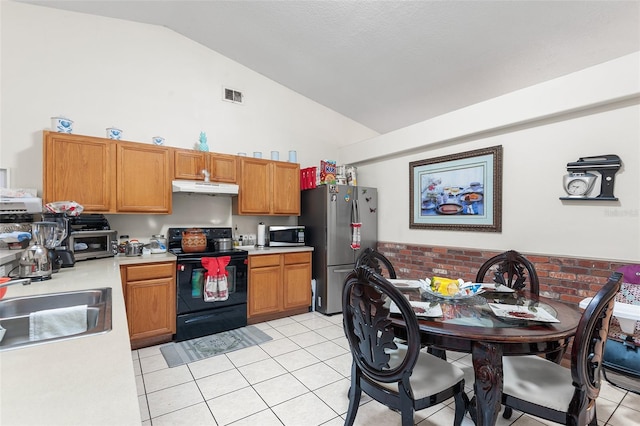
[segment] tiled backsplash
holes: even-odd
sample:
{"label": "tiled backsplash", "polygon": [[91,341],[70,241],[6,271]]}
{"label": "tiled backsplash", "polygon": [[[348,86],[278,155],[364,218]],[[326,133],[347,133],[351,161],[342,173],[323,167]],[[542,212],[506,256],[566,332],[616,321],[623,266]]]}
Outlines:
{"label": "tiled backsplash", "polygon": [[[501,252],[476,249],[455,248],[438,246],[403,244],[388,242],[378,242],[378,250],[391,260],[399,278],[421,278],[434,276],[443,276],[451,278],[462,278],[466,281],[474,281],[477,270],[487,260]],[[611,273],[625,263],[611,261],[575,258],[564,256],[542,255],[519,252],[534,264],[540,280],[541,295],[559,300],[576,307],[582,299],[593,296],[606,282]]]}

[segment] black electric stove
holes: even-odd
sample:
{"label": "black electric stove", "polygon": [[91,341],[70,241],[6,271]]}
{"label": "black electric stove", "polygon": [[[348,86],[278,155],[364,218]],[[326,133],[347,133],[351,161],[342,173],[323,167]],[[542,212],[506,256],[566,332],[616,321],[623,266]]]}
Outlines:
{"label": "black electric stove", "polygon": [[[186,253],[181,249],[182,232],[190,228],[168,228],[168,250],[177,256],[177,270],[176,279],[177,305],[176,342],[204,336],[242,327],[247,325],[248,251],[236,249],[217,251],[213,241],[220,238],[232,238],[232,228],[207,228],[197,227],[205,233],[207,240],[207,247],[203,252]],[[218,258],[226,263],[228,294],[224,300],[210,301],[205,300],[205,286],[208,274],[212,272],[205,268],[204,258]]]}

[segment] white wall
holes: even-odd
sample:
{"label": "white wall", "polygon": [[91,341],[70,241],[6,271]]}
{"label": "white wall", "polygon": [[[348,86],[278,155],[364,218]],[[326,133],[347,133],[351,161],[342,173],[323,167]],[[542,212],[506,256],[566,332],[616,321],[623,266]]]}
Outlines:
{"label": "white wall", "polygon": [[[379,237],[380,241],[501,250],[513,248],[524,252],[640,262],[640,52],[426,121],[409,127],[364,141],[348,144],[339,149],[338,161],[358,165],[358,183],[378,187],[381,204],[379,211]],[[409,162],[477,149],[501,144],[504,150],[502,233],[419,230],[409,228]],[[558,197],[567,196],[562,187],[562,178],[566,173],[566,164],[581,157],[615,153],[621,157],[623,166],[616,176],[614,193],[620,202],[561,201]],[[599,193],[599,182],[593,192]]]}
{"label": "white wall", "polygon": [[[50,117],[63,115],[74,120],[74,133],[105,137],[105,128],[113,126],[123,129],[125,140],[150,143],[152,136],[165,136],[167,146],[194,148],[201,131],[206,131],[210,151],[228,153],[261,151],[267,159],[271,150],[280,151],[280,158],[286,160],[288,150],[296,150],[302,168],[318,164],[320,159],[336,157],[338,144],[372,137],[377,133],[270,80],[164,27],[142,24],[2,0],[0,4],[1,35],[0,167],[10,168],[13,186],[42,188],[42,129],[50,128]],[[193,220],[197,212],[204,212],[200,222],[230,224],[231,218],[229,199],[205,197],[177,198],[172,217],[145,218],[128,215],[111,219],[121,232],[149,235],[158,231],[154,226],[161,224]],[[242,106],[222,101],[222,85],[243,91],[247,102]],[[238,219],[247,226],[246,232],[255,232],[254,219]]]}

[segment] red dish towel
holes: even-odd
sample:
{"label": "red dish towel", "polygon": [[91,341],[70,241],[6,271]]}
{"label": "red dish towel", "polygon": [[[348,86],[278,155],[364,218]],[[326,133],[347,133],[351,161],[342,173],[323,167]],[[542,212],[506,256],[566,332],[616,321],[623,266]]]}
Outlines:
{"label": "red dish towel", "polygon": [[352,238],[351,245],[350,245],[353,250],[357,250],[360,249],[361,245],[361,228],[362,224],[360,223],[353,223],[351,224],[352,230]]}
{"label": "red dish towel", "polygon": [[204,297],[204,301],[207,302],[224,301],[228,299],[228,284],[227,280],[228,272],[226,268],[230,261],[230,256],[221,256],[223,257],[207,258],[202,258],[201,262],[207,271],[205,275]]}

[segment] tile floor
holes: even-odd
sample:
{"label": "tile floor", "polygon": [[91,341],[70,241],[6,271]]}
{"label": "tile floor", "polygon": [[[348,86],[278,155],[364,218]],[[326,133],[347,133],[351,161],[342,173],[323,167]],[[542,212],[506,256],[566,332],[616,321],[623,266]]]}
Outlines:
{"label": "tile floor", "polygon": [[[256,325],[274,339],[262,345],[247,348],[169,369],[157,345],[132,352],[138,390],[138,395],[143,425],[207,425],[302,426],[319,425],[334,426],[343,425],[348,406],[347,393],[349,386],[351,356],[342,330],[341,315],[327,316],[313,312],[276,320]],[[600,425],[619,426],[640,425],[640,395],[624,392],[604,382],[598,403],[598,419]],[[400,425],[400,415],[363,395],[362,403],[355,420],[355,425]],[[450,426],[453,421],[453,400],[415,413],[415,423],[421,426]],[[449,352],[448,359],[469,373],[466,383],[470,394],[473,379],[469,354]],[[510,420],[498,419],[498,425],[533,426],[547,423],[515,411]],[[462,426],[474,425],[467,414]]]}

